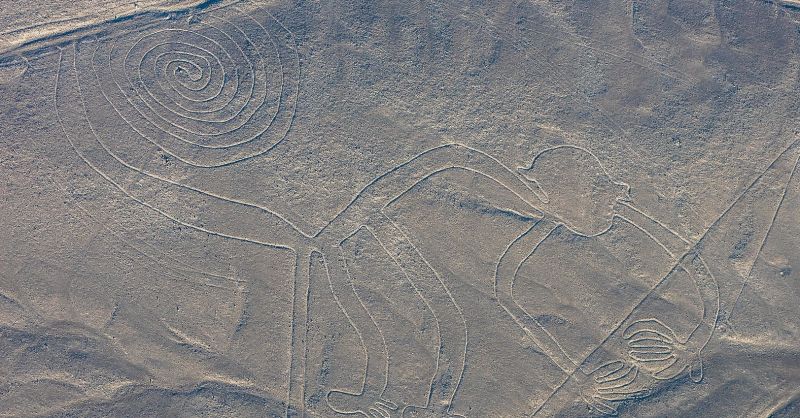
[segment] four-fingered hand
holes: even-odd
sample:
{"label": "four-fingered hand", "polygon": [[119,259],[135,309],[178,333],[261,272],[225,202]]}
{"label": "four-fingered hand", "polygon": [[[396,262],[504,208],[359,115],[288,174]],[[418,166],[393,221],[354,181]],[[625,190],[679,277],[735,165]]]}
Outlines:
{"label": "four-fingered hand", "polygon": [[634,384],[638,375],[638,368],[620,361],[612,361],[601,366],[588,374],[578,371],[573,375],[580,389],[582,399],[593,409],[604,415],[617,415],[617,408],[610,403],[633,399],[642,398],[649,395],[649,389]]}
{"label": "four-fingered hand", "polygon": [[658,380],[668,380],[678,376],[688,369],[691,380],[698,384],[702,379],[703,373],[702,361],[699,355],[699,351],[686,342],[680,342],[674,330],[656,318],[636,320],[626,328],[623,334],[623,338],[628,341],[629,356],[644,367],[658,369],[651,375]]}
{"label": "four-fingered hand", "polygon": [[328,405],[335,411],[342,414],[360,414],[372,418],[395,418],[399,416],[398,406],[394,403],[376,396],[371,396],[367,393],[355,394],[337,390],[333,390],[328,393],[327,398]]}

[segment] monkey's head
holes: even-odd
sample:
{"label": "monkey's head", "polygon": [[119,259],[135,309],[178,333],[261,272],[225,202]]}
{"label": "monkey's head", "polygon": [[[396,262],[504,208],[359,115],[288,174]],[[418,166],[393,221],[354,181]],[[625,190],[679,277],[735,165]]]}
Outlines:
{"label": "monkey's head", "polygon": [[526,179],[536,184],[546,198],[543,209],[549,214],[556,217],[575,233],[590,236],[601,234],[610,227],[613,220],[614,208],[618,201],[629,199],[629,185],[613,181],[595,155],[582,148],[564,145],[544,150],[535,157],[529,167],[522,167],[518,170]]}

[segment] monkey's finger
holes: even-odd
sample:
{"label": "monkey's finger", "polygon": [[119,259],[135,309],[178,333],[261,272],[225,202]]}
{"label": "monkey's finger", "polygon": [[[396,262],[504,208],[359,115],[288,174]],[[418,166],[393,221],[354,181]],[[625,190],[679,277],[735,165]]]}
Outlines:
{"label": "monkey's finger", "polygon": [[633,348],[658,347],[664,347],[668,348],[671,347],[671,344],[665,341],[660,339],[650,338],[636,338],[628,341],[628,345]]}
{"label": "monkey's finger", "polygon": [[609,403],[603,399],[597,396],[592,396],[591,400],[587,400],[591,408],[604,415],[609,416],[617,416],[617,409]]}
{"label": "monkey's finger", "polygon": [[398,405],[390,401],[382,399],[381,399],[377,401],[376,400],[376,405],[380,406],[393,411],[398,409]]}
{"label": "monkey's finger", "polygon": [[647,333],[652,335],[656,335],[668,342],[673,342],[675,333],[672,329],[658,319],[652,318],[651,319],[637,320],[628,326],[623,333],[623,339],[629,339],[640,333]]}
{"label": "monkey's finger", "polygon": [[629,342],[641,340],[651,340],[649,341],[665,344],[673,344],[674,339],[668,335],[654,330],[640,330],[630,335],[626,338]]}
{"label": "monkey's finger", "polygon": [[627,367],[617,372],[612,374],[611,374],[602,379],[597,380],[599,384],[611,383],[613,385],[617,384],[621,380],[625,379],[633,373],[635,374],[637,371],[637,367]]}
{"label": "monkey's finger", "polygon": [[595,381],[600,382],[600,380],[604,379],[620,371],[625,367],[625,363],[621,361],[617,360],[605,364],[601,366],[596,369],[591,373],[594,377]]}
{"label": "monkey's finger", "polygon": [[634,382],[638,375],[638,367],[631,367],[628,371],[615,379],[603,383],[609,383],[601,388],[598,388],[598,392],[606,392],[613,391],[620,388],[625,387],[629,385]]}
{"label": "monkey's finger", "polygon": [[655,353],[671,353],[675,350],[670,346],[664,345],[636,344],[636,345],[630,345],[631,351],[637,351]]}
{"label": "monkey's finger", "polygon": [[679,361],[679,358],[675,357],[664,367],[660,370],[653,374],[653,377],[659,380],[668,380],[673,378],[677,376],[685,370],[688,366],[685,362]]}
{"label": "monkey's finger", "polygon": [[640,390],[625,392],[611,392],[600,394],[597,396],[603,399],[609,401],[622,401],[634,399],[641,399],[646,397],[650,395],[650,390],[646,389],[640,389]]}
{"label": "monkey's finger", "polygon": [[675,356],[670,352],[663,353],[655,352],[629,351],[630,357],[639,362],[657,362],[669,360]]}
{"label": "monkey's finger", "polygon": [[370,409],[369,407],[369,412],[372,418],[391,418],[391,416],[390,415],[385,413],[385,412],[373,407],[371,407]]}
{"label": "monkey's finger", "polygon": [[690,367],[690,378],[694,383],[698,383],[702,381],[703,377],[703,364],[702,360],[699,355],[698,355],[695,361],[693,361]]}

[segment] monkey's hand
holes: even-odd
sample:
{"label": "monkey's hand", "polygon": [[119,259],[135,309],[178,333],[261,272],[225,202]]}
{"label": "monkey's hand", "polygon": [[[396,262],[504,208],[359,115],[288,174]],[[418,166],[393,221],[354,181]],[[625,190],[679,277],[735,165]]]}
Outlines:
{"label": "monkey's hand", "polygon": [[643,367],[655,371],[651,374],[655,379],[664,380],[672,379],[682,374],[688,369],[691,380],[698,384],[703,378],[703,364],[698,349],[693,346],[692,341],[680,342],[674,330],[659,320],[654,318],[636,320],[628,326],[623,333],[623,338],[628,341],[629,356]]}
{"label": "monkey's hand", "polygon": [[642,398],[649,395],[649,389],[641,387],[635,384],[639,372],[638,368],[618,360],[604,364],[588,374],[578,370],[572,377],[579,386],[582,399],[594,410],[604,415],[617,416],[617,408],[611,403],[634,399]]}

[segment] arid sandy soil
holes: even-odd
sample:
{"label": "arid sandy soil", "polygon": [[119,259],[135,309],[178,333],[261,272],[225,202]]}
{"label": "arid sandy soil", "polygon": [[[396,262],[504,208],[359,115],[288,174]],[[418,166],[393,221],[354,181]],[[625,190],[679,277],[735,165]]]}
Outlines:
{"label": "arid sandy soil", "polygon": [[799,417],[800,407],[800,114],[800,6],[792,1],[316,1],[0,1],[0,416],[9,417],[504,417]]}

